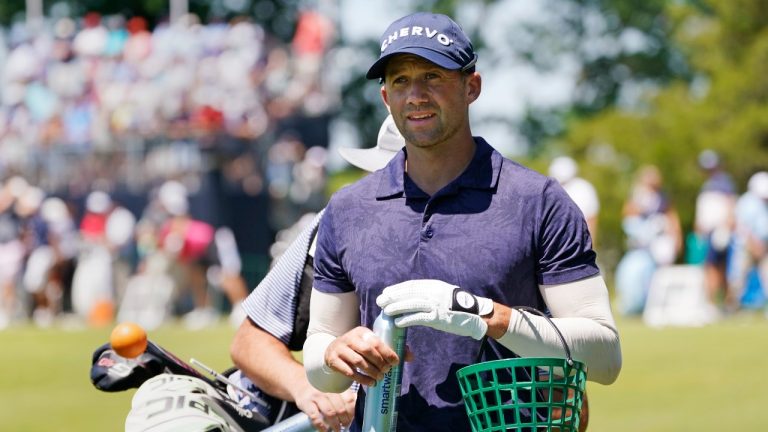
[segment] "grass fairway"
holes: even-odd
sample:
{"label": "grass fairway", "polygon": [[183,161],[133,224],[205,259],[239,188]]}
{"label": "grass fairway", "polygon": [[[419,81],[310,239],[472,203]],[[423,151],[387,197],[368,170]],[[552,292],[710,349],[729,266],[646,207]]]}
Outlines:
{"label": "grass fairway", "polygon": [[761,315],[745,314],[714,325],[700,328],[674,328],[654,329],[646,327],[639,321],[620,321],[619,325],[622,339],[623,368],[618,380],[611,387],[590,383],[588,387],[592,412],[589,430],[598,432],[621,431],[671,432],[690,431],[749,431],[766,430],[764,415],[768,400],[768,393],[764,390],[768,381],[763,370],[768,354],[768,321]]}
{"label": "grass fairway", "polygon": [[[97,390],[90,384],[89,375],[92,351],[108,340],[111,329],[66,330],[54,329],[42,330],[30,327],[0,330],[0,344],[3,348],[0,358],[0,430],[17,432],[68,431],[123,431],[125,417],[129,409],[133,391],[106,393]],[[217,327],[201,331],[188,331],[181,327],[171,326],[152,332],[149,336],[154,342],[168,349],[185,361],[193,357],[218,370],[223,370],[231,365],[227,351],[235,330],[225,324]]]}
{"label": "grass fairway", "polygon": [[[768,403],[768,392],[763,391],[768,383],[763,371],[768,353],[768,321],[761,314],[739,316],[718,324],[702,328],[679,328],[651,329],[634,320],[620,320],[624,360],[623,370],[617,382],[609,387],[593,383],[588,384],[592,412],[589,431],[594,432],[659,432],[743,430],[765,430],[763,414]],[[133,391],[109,394],[94,390],[89,381],[90,356],[93,350],[108,339],[110,329],[68,330],[55,329],[41,330],[29,327],[16,327],[0,332],[0,343],[3,348],[0,357],[0,421],[2,431],[122,431]],[[234,330],[225,325],[193,333],[177,326],[168,326],[149,335],[151,339],[186,360],[192,356],[221,371],[229,366],[228,349]]]}

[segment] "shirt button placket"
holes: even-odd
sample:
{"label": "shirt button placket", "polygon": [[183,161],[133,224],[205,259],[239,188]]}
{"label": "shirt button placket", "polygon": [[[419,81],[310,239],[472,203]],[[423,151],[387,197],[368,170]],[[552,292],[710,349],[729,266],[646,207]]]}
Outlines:
{"label": "shirt button placket", "polygon": [[422,238],[427,240],[433,238],[434,234],[434,230],[432,226],[431,219],[432,214],[429,203],[425,209],[422,221]]}

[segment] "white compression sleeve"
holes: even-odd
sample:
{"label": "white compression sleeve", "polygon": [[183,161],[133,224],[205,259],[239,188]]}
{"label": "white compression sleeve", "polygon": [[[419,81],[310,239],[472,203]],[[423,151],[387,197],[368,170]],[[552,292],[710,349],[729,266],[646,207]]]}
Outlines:
{"label": "white compression sleeve", "polygon": [[[552,315],[552,320],[563,335],[570,348],[573,358],[586,364],[588,368],[587,379],[603,384],[609,384],[615,381],[621,368],[622,359],[618,332],[611,311],[607,288],[602,277],[598,276],[566,284],[540,286],[540,291]],[[543,317],[513,309],[507,331],[499,340],[501,344],[524,357],[564,357],[564,351],[561,342],[552,326]]]}
{"label": "white compression sleeve", "polygon": [[313,288],[310,300],[310,320],[306,339],[303,351],[303,361],[309,382],[320,391],[340,393],[349,388],[352,383],[350,379],[328,368],[325,363],[325,352],[328,346],[339,336],[359,325],[359,302],[355,292],[336,294],[323,293]]}

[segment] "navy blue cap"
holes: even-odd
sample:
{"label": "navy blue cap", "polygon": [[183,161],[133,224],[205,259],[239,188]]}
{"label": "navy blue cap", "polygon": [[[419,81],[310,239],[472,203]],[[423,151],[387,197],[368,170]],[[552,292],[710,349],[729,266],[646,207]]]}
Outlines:
{"label": "navy blue cap", "polygon": [[453,70],[466,70],[472,67],[477,59],[471,42],[459,25],[447,16],[439,14],[419,12],[401,18],[392,23],[381,37],[381,53],[379,59],[371,66],[366,75],[367,79],[379,79],[384,77],[384,73],[387,62],[393,55],[409,53],[419,56],[446,69]]}

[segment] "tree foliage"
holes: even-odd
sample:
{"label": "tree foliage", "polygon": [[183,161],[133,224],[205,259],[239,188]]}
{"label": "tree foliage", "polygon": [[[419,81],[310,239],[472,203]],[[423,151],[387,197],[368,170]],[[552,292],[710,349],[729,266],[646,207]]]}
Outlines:
{"label": "tree foliage", "polygon": [[632,175],[642,164],[656,164],[663,172],[666,188],[678,210],[685,229],[691,230],[695,199],[704,175],[698,168],[696,156],[705,148],[718,151],[742,192],[749,176],[757,170],[768,168],[768,80],[764,79],[768,66],[768,13],[760,0],[720,1],[711,0],[700,5],[673,3],[666,6],[665,14],[674,24],[674,40],[681,48],[691,65],[695,78],[690,82],[678,81],[645,96],[644,103],[631,110],[611,108],[589,119],[575,119],[569,123],[568,132],[556,145],[566,149],[580,159],[584,176],[595,183],[602,200],[601,229],[604,249],[614,251],[621,250],[623,237],[620,227],[621,206],[629,190]]}
{"label": "tree foliage", "polygon": [[[651,83],[655,85],[663,85],[673,80],[689,78],[690,73],[686,62],[681,59],[675,45],[669,39],[671,24],[666,13],[666,6],[669,2],[665,0],[632,1],[624,0],[575,0],[577,13],[574,18],[567,20],[577,37],[574,49],[580,51],[585,57],[579,91],[580,95],[574,106],[575,111],[584,114],[591,114],[616,105],[621,97],[623,89],[628,85],[639,82]],[[625,45],[623,49],[606,50],[595,55],[589,55],[589,44],[594,42],[595,37],[589,37],[590,30],[586,27],[590,21],[584,18],[590,14],[600,14],[604,20],[604,27],[598,36],[602,38],[608,38],[619,45]],[[633,49],[627,46],[626,40],[633,37],[642,40],[643,47]]]}

